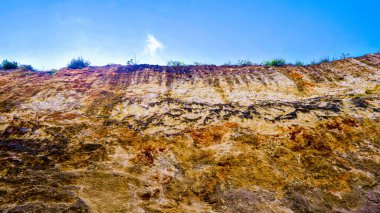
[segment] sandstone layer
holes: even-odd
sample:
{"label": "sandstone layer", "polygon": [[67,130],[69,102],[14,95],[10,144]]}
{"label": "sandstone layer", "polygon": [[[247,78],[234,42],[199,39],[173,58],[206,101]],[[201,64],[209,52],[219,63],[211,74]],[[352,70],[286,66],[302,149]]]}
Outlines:
{"label": "sandstone layer", "polygon": [[277,67],[253,66],[197,66],[169,67],[152,65],[89,67],[81,70],[63,69],[56,72],[0,71],[0,211],[9,212],[379,212],[380,205],[380,54],[371,55],[302,67],[291,66]]}

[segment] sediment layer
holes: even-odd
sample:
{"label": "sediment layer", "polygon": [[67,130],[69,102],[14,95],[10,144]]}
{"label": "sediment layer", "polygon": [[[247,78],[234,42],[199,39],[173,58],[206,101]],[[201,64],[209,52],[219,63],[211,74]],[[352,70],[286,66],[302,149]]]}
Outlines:
{"label": "sediment layer", "polygon": [[379,165],[380,159],[380,54],[374,54],[356,58],[352,58],[305,67],[286,66],[282,67],[247,66],[200,66],[168,67],[151,65],[90,67],[81,70],[63,69],[56,72],[0,71],[0,210],[11,212],[26,211],[71,212],[240,212],[375,212],[380,208]]}

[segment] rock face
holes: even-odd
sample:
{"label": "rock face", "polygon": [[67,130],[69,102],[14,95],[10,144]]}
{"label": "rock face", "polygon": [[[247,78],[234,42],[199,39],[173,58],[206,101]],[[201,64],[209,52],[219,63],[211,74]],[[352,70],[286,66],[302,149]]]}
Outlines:
{"label": "rock face", "polygon": [[215,66],[162,67],[149,65],[90,67],[80,70],[63,69],[56,72],[0,71],[0,211],[11,212],[378,212],[380,207],[380,54],[365,56],[305,67]]}

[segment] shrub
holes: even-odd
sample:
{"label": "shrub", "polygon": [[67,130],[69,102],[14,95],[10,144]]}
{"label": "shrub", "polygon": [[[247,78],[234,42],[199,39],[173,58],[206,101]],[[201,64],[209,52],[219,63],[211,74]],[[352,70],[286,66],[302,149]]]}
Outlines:
{"label": "shrub", "polygon": [[133,58],[132,58],[127,61],[127,65],[136,65],[140,62],[135,58],[137,57]]}
{"label": "shrub", "polygon": [[68,64],[68,68],[75,69],[81,69],[89,66],[90,64],[90,62],[89,61],[85,61],[82,57],[80,57],[72,59],[70,63]]}
{"label": "shrub", "polygon": [[318,63],[314,60],[310,62],[310,65],[316,65]]}
{"label": "shrub", "polygon": [[350,57],[350,54],[348,53],[342,53],[340,57],[341,59],[345,59]]}
{"label": "shrub", "polygon": [[275,59],[268,61],[264,61],[263,64],[267,66],[284,66],[286,62],[284,59]]}
{"label": "shrub", "polygon": [[195,66],[215,66],[215,64],[209,63],[194,62],[193,63],[192,65]]}
{"label": "shrub", "polygon": [[1,69],[8,70],[13,69],[17,69],[18,67],[18,63],[14,61],[12,62],[7,60],[3,60],[1,65]]}
{"label": "shrub", "polygon": [[33,71],[37,71],[30,65],[21,65],[20,67],[25,70]]}
{"label": "shrub", "polygon": [[180,61],[175,61],[171,60],[167,62],[167,66],[186,66],[186,64],[185,63]]}
{"label": "shrub", "polygon": [[319,62],[319,63],[323,63],[330,62],[331,61],[329,57],[324,57],[326,58],[321,58]]}
{"label": "shrub", "polygon": [[232,61],[227,61],[229,62],[222,65],[223,66],[231,66],[234,65],[230,62]]}
{"label": "shrub", "polygon": [[56,71],[57,72],[59,71],[55,69],[53,69],[49,71],[46,71],[47,74],[53,76],[51,75],[55,75]]}
{"label": "shrub", "polygon": [[250,66],[254,64],[249,60],[238,60],[237,65],[240,66]]}
{"label": "shrub", "polygon": [[294,65],[297,66],[304,66],[304,63],[300,61],[296,61]]}

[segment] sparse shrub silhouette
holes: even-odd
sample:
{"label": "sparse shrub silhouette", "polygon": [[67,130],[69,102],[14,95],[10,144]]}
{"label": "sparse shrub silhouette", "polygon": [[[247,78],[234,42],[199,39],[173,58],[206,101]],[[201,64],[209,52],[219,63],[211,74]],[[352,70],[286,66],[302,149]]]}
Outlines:
{"label": "sparse shrub silhouette", "polygon": [[268,61],[264,61],[263,64],[267,66],[284,66],[286,62],[284,59],[275,59]]}
{"label": "sparse shrub silhouette", "polygon": [[296,61],[294,65],[297,66],[304,66],[304,63],[300,61]]}
{"label": "sparse shrub silhouette", "polygon": [[20,67],[25,70],[33,71],[37,71],[31,66],[33,65],[21,65]]}
{"label": "sparse shrub silhouette", "polygon": [[138,63],[139,62],[135,59],[130,59],[127,61],[127,65],[137,65]]}
{"label": "sparse shrub silhouette", "polygon": [[89,66],[90,64],[90,62],[89,61],[85,61],[82,57],[80,57],[72,59],[70,63],[68,64],[68,68],[75,69],[81,69]]}
{"label": "sparse shrub silhouette", "polygon": [[350,54],[348,53],[342,53],[340,57],[341,59],[345,59],[350,57]]}
{"label": "sparse shrub silhouette", "polygon": [[209,63],[194,62],[193,63],[192,65],[195,66],[215,66],[215,64]]}
{"label": "sparse shrub silhouette", "polygon": [[314,60],[309,63],[311,65],[316,65],[318,63]]}
{"label": "sparse shrub silhouette", "polygon": [[0,68],[5,70],[16,69],[18,68],[18,63],[14,61],[12,62],[7,60],[3,60],[1,65]]}
{"label": "sparse shrub silhouette", "polygon": [[231,66],[234,65],[230,62],[232,61],[227,61],[229,62],[222,65],[223,66]]}
{"label": "sparse shrub silhouette", "polygon": [[240,66],[250,66],[254,64],[249,60],[238,60],[237,65]]}
{"label": "sparse shrub silhouette", "polygon": [[186,66],[186,64],[185,63],[180,61],[175,61],[171,60],[167,62],[167,66]]}
{"label": "sparse shrub silhouette", "polygon": [[52,70],[45,72],[50,75],[53,75],[59,70],[53,69]]}
{"label": "sparse shrub silhouette", "polygon": [[319,62],[319,63],[323,63],[330,62],[331,61],[329,57],[323,57],[325,58],[321,58]]}

